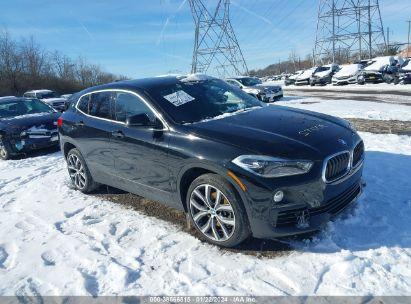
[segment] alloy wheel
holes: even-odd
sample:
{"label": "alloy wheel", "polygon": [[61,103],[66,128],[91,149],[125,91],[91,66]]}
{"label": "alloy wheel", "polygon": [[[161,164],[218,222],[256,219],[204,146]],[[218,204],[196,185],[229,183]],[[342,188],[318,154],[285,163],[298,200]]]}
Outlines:
{"label": "alloy wheel", "polygon": [[203,184],[196,187],[192,192],[190,196],[190,211],[192,219],[199,230],[203,235],[212,240],[218,242],[223,242],[231,238],[236,228],[236,223],[234,210],[231,204],[224,194],[217,188],[209,184]]}
{"label": "alloy wheel", "polygon": [[6,148],[2,141],[0,139],[0,154],[1,158],[4,158],[2,159],[6,158],[7,154]]}
{"label": "alloy wheel", "polygon": [[75,154],[70,154],[67,161],[69,174],[72,181],[77,188],[81,190],[85,188],[87,181],[87,179],[84,167],[78,156],[74,155]]}

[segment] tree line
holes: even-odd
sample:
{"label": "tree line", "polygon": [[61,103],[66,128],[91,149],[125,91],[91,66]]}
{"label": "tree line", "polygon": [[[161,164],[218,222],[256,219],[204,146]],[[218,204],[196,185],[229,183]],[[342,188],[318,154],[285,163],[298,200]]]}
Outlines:
{"label": "tree line", "polygon": [[62,94],[74,93],[82,90],[88,87],[125,79],[126,77],[106,72],[98,65],[89,63],[84,57],[80,57],[73,59],[57,51],[49,51],[44,49],[37,43],[33,37],[19,40],[13,38],[7,30],[2,30],[0,33],[0,96],[21,96],[24,92],[34,89],[50,89]]}

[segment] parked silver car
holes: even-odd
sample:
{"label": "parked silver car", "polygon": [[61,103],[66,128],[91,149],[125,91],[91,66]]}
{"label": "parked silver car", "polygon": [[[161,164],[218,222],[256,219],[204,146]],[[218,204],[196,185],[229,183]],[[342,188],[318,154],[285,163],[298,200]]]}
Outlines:
{"label": "parked silver car", "polygon": [[263,84],[260,79],[254,77],[242,76],[239,76],[226,79],[226,82],[241,89],[245,92],[251,95],[264,102],[273,102],[278,100],[283,97],[283,91],[281,86],[275,85]]}
{"label": "parked silver car", "polygon": [[335,85],[340,85],[355,84],[363,82],[363,78],[362,73],[363,68],[362,64],[354,63],[356,64],[350,64],[342,65],[340,70],[332,76],[332,84]]}
{"label": "parked silver car", "polygon": [[55,109],[59,111],[61,111],[65,109],[65,101],[66,99],[59,97],[59,95],[55,92],[50,90],[44,89],[40,90],[34,90],[23,93],[23,97],[30,98],[36,98],[46,103],[51,106]]}

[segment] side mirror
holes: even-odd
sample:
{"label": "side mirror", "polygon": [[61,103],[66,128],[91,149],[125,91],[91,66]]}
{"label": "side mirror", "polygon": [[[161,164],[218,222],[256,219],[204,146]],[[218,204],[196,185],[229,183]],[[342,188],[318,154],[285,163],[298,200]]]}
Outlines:
{"label": "side mirror", "polygon": [[64,109],[60,112],[63,112],[67,110],[68,110],[69,106],[70,108],[70,103],[67,99],[64,103]]}
{"label": "side mirror", "polygon": [[154,121],[145,113],[141,113],[133,116],[128,117],[126,120],[126,125],[130,127],[152,127],[156,130],[163,130],[164,126],[162,122],[159,119],[155,118]]}
{"label": "side mirror", "polygon": [[149,116],[145,113],[141,113],[133,116],[128,117],[126,120],[126,125],[128,126],[147,127],[153,126],[155,125],[154,122],[152,122]]}

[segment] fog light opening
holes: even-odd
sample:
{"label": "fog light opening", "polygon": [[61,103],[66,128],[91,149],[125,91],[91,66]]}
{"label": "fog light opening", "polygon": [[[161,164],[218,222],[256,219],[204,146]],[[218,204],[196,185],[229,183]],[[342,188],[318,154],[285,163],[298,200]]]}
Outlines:
{"label": "fog light opening", "polygon": [[273,198],[275,203],[278,203],[282,201],[284,197],[284,195],[283,191],[280,190],[275,193]]}

